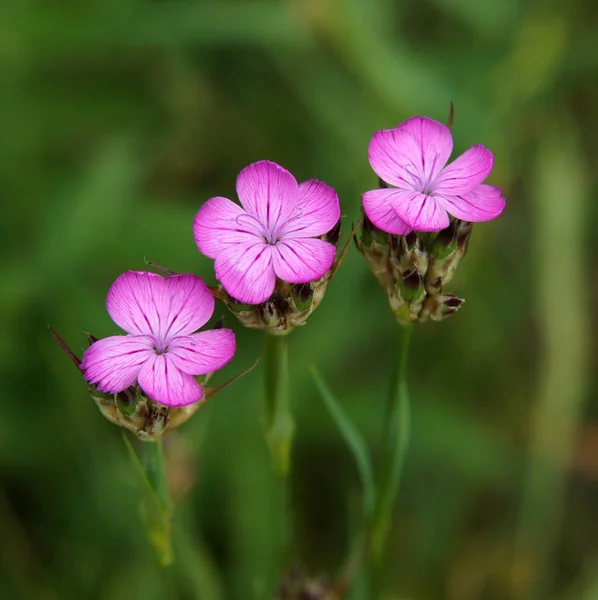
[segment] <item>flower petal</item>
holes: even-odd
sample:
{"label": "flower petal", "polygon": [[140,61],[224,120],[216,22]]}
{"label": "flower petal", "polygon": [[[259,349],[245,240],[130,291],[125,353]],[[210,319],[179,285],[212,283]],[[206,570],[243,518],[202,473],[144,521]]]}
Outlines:
{"label": "flower petal", "polygon": [[162,326],[159,339],[167,344],[169,339],[182,335],[188,335],[203,326],[211,317],[214,311],[215,303],[214,297],[202,280],[193,274],[181,274],[168,277],[165,281],[165,286],[168,297],[168,311],[165,303],[164,312],[161,319]]}
{"label": "flower petal", "polygon": [[388,233],[396,235],[405,235],[414,229],[404,221],[398,217],[392,206],[392,199],[398,190],[382,188],[365,192],[362,197],[364,211],[369,220],[379,229]]}
{"label": "flower petal", "polygon": [[378,131],[371,139],[368,152],[370,164],[375,172],[385,181],[399,188],[415,190],[423,190],[435,179],[448,160],[452,151],[453,143],[449,128],[441,123],[426,117],[413,117],[394,129]]}
{"label": "flower petal", "polygon": [[168,336],[173,337],[178,335],[191,333],[198,329],[208,321],[214,311],[214,298],[200,278],[191,274],[176,275],[166,278],[153,273],[129,271],[118,278],[109,289],[106,303],[108,312],[115,323],[129,333],[137,335],[152,335],[160,342],[165,342]]}
{"label": "flower petal", "polygon": [[163,354],[154,354],[152,358],[144,363],[139,372],[138,379],[139,386],[152,399],[165,406],[183,406],[199,401],[204,395],[202,388],[192,375],[182,372],[175,364],[168,352]]}
{"label": "flower petal", "polygon": [[254,217],[249,216],[239,205],[224,197],[215,197],[210,199],[201,207],[194,220],[194,236],[197,246],[202,253],[210,258],[215,258],[219,251],[233,244],[250,242],[251,238],[262,233]]}
{"label": "flower petal", "polygon": [[437,197],[447,211],[456,218],[472,222],[479,222],[491,220],[499,216],[505,208],[506,201],[502,194],[501,189],[490,185],[482,184],[470,192],[455,196],[450,196],[446,195]]}
{"label": "flower petal", "polygon": [[431,231],[438,231],[447,227],[450,221],[448,214],[440,201],[433,197],[416,192],[412,192],[401,190],[395,190],[391,202],[393,208],[398,216],[411,226],[413,230],[422,232]]}
{"label": "flower petal", "polygon": [[269,161],[259,161],[248,166],[239,173],[236,184],[237,194],[245,210],[251,215],[258,218],[262,225],[266,227],[268,231],[274,232],[288,219],[296,205],[298,196],[298,183],[291,173],[276,163]]}
{"label": "flower petal", "polygon": [[192,375],[201,375],[213,372],[221,368],[231,360],[235,352],[235,336],[233,331],[229,329],[214,329],[190,335],[177,338],[171,341],[168,348],[168,353],[171,357],[172,361],[182,372]]}
{"label": "flower petal", "polygon": [[284,240],[275,245],[272,255],[274,268],[277,277],[286,282],[299,284],[314,281],[321,278],[331,267],[336,253],[336,246],[319,239],[307,238],[305,239],[296,239]]}
{"label": "flower petal", "polygon": [[156,302],[164,296],[165,290],[164,278],[158,274],[146,272],[128,271],[117,278],[109,290],[106,302],[107,311],[114,322],[126,332],[135,335],[155,335],[159,328],[159,314],[156,310]]}
{"label": "flower petal", "polygon": [[241,302],[252,304],[259,304],[266,301],[273,294],[275,283],[275,276],[272,264],[272,246],[262,242],[257,242],[250,244],[239,244],[227,248],[218,254],[215,261],[215,271],[217,279],[221,282],[229,295]]}
{"label": "flower petal", "polygon": [[98,390],[108,393],[118,393],[133,385],[137,379],[141,366],[155,354],[153,347],[153,339],[149,336],[113,336],[96,341],[85,351],[80,367],[84,374],[85,379],[91,384],[95,384]]}
{"label": "flower petal", "polygon": [[304,238],[323,235],[333,229],[340,218],[340,205],[338,197],[333,188],[318,180],[309,180],[299,184],[298,198],[295,215],[291,214],[290,218],[280,231],[281,238]]}
{"label": "flower petal", "polygon": [[469,192],[479,185],[487,178],[491,171],[493,166],[493,156],[492,152],[481,145],[476,145],[465,152],[442,170],[436,179],[432,184],[434,194],[454,195]]}

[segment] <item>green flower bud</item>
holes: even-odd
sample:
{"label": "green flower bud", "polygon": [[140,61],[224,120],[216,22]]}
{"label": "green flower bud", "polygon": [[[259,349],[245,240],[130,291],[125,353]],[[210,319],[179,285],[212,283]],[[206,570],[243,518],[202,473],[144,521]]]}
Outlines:
{"label": "green flower bud", "polygon": [[443,293],[444,286],[453,276],[459,262],[467,250],[473,224],[458,220],[452,220],[448,228],[436,233],[417,233],[413,231],[404,236],[392,235],[377,229],[364,214],[360,236],[356,241],[357,248],[365,258],[376,278],[388,296],[391,309],[400,323],[405,324],[432,320],[439,321],[456,312],[463,303],[462,299]]}
{"label": "green flower bud", "polygon": [[391,309],[400,323],[405,324],[419,321],[419,314],[426,297],[424,281],[428,266],[428,254],[420,238],[413,232],[405,236],[397,236],[388,234],[377,229],[364,214],[364,219],[360,239],[357,243],[358,249],[366,259],[371,269],[388,296]]}
{"label": "green flower bud", "polygon": [[443,288],[453,277],[459,263],[467,251],[473,227],[472,223],[454,219],[447,228],[439,232],[429,240],[427,244],[430,262],[425,281],[428,294],[439,294]]}

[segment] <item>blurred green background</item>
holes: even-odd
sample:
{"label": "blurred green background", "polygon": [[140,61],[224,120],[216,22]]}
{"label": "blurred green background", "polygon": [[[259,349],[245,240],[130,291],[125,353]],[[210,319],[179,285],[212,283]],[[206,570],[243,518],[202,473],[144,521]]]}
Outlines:
{"label": "blurred green background", "polygon": [[[194,0],[17,0],[0,3],[0,178],[2,251],[0,317],[0,469],[1,599],[267,599],[281,574],[278,563],[280,517],[260,419],[264,377],[261,367],[211,401],[167,445],[177,510],[176,566],[161,570],[147,545],[138,512],[137,483],[119,430],[101,417],[79,375],[52,339],[46,326],[51,323],[78,354],[85,348],[84,330],[103,337],[118,331],[103,308],[108,285],[125,269],[144,269],[144,256],[177,271],[192,271],[213,282],[212,263],[197,252],[191,230],[194,214],[211,195],[233,196],[236,173],[250,162],[267,158],[288,167],[300,181],[317,176],[338,189],[345,217],[345,237],[360,212],[360,193],[377,185],[366,156],[370,135],[420,113],[444,121],[455,102],[455,152],[481,142],[493,150],[496,164],[489,182],[503,187],[509,204],[500,220],[475,227],[469,253],[449,289],[468,300],[456,317],[416,328],[409,367],[413,412],[412,439],[385,568],[386,598],[409,600],[592,600],[598,598],[598,409],[596,376],[597,223],[598,79],[598,5],[588,0],[529,2],[522,0]],[[396,330],[385,296],[353,247],[320,307],[291,338],[292,386],[297,425],[293,481],[298,559],[312,575],[336,575],[346,559],[352,522],[360,498],[359,479],[349,453],[314,388],[307,366],[315,362],[373,448],[380,431],[386,388],[396,346]],[[243,331],[228,313],[225,323],[238,331],[238,355],[216,382],[248,366],[264,350],[261,332]]]}

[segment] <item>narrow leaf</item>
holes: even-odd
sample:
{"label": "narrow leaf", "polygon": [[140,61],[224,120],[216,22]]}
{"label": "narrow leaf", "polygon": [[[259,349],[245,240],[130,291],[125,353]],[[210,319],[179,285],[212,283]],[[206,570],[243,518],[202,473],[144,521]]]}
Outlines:
{"label": "narrow leaf", "polygon": [[363,437],[345,413],[340,403],[332,393],[313,364],[310,368],[317,388],[333,420],[339,429],[353,456],[362,482],[364,501],[364,511],[367,517],[374,508],[375,490],[373,474],[370,457]]}
{"label": "narrow leaf", "polygon": [[[167,566],[173,563],[172,537],[171,524],[172,511],[167,496],[161,458],[160,442],[142,442],[149,445],[144,448],[149,449],[154,453],[160,452],[160,458],[156,461],[147,461],[145,466],[123,431],[123,438],[133,464],[143,483],[141,502],[141,511],[149,542],[153,547],[162,566]],[[160,472],[154,472],[159,466]]]}

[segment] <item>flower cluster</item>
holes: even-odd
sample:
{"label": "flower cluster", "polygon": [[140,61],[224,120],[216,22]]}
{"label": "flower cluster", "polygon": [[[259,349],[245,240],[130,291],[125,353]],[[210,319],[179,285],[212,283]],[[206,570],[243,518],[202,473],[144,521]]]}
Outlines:
{"label": "flower cluster", "polygon": [[[240,171],[235,186],[240,204],[219,195],[208,200],[195,216],[193,231],[198,250],[213,260],[219,287],[209,289],[199,277],[189,274],[163,276],[154,273],[129,271],[118,278],[109,290],[106,306],[110,317],[126,334],[93,340],[79,365],[100,408],[112,420],[149,436],[161,434],[176,410],[198,405],[206,395],[204,377],[228,364],[235,352],[235,335],[229,328],[198,331],[213,315],[216,296],[247,326],[283,335],[304,322],[320,302],[347,247],[337,256],[340,233],[340,203],[334,188],[316,179],[299,183],[290,172],[274,162],[259,161]],[[506,203],[499,188],[484,183],[493,166],[493,154],[482,145],[474,146],[447,165],[454,145],[449,127],[426,117],[414,117],[393,129],[376,132],[369,145],[369,159],[382,187],[363,193],[364,221],[358,247],[388,294],[391,306],[400,323],[440,319],[456,311],[463,301],[443,291],[466,251],[473,222],[487,221],[500,215]]]}

